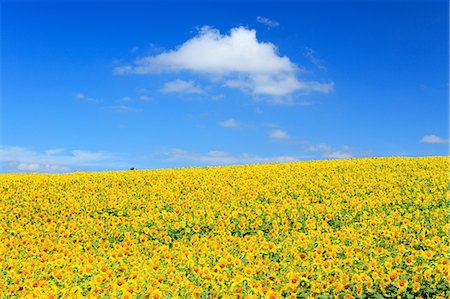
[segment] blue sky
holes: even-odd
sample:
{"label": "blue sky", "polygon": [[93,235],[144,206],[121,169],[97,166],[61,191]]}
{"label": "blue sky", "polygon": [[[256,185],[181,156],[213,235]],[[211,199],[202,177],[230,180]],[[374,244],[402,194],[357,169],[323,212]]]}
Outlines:
{"label": "blue sky", "polygon": [[1,93],[1,139],[0,156],[1,172],[59,172],[117,170],[135,167],[139,169],[274,162],[378,156],[423,156],[448,154],[449,30],[447,1],[343,2],[338,1],[304,2],[300,1],[264,2],[251,1],[222,3],[177,1],[165,2],[19,2],[1,3]]}

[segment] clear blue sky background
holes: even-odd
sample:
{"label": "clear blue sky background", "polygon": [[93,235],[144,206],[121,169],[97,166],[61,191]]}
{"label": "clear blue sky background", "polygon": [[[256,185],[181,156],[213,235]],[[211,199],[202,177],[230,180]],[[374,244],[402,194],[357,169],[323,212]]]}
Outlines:
{"label": "clear blue sky background", "polygon": [[[345,2],[226,2],[165,2],[2,2],[1,7],[1,172],[64,172],[68,171],[176,167],[376,156],[415,156],[448,155],[449,30],[447,1]],[[232,50],[233,56],[220,52],[218,48]],[[198,48],[189,48],[185,45],[196,43]]]}

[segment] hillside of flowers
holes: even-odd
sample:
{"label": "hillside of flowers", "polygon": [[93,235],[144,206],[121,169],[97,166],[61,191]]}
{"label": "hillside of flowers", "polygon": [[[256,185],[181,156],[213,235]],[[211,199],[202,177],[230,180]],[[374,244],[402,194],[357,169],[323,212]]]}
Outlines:
{"label": "hillside of flowers", "polygon": [[67,174],[59,175],[29,174],[0,174],[0,298],[283,298],[450,298],[449,225],[449,157],[427,157],[423,158],[377,158],[239,166]]}

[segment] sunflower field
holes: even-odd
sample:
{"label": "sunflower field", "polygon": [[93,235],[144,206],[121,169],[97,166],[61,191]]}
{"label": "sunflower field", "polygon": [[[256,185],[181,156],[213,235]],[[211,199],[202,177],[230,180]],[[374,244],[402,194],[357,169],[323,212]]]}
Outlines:
{"label": "sunflower field", "polygon": [[376,158],[237,166],[46,175],[42,174],[0,174],[0,298],[284,298],[450,298],[449,225],[449,157],[428,157],[424,158]]}

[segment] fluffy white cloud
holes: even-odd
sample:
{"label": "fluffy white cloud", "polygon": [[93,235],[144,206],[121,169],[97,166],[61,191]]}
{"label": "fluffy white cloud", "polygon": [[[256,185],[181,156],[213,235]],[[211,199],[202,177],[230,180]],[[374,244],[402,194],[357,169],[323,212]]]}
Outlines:
{"label": "fluffy white cloud", "polygon": [[179,160],[184,162],[188,161],[192,163],[221,165],[226,164],[245,164],[266,163],[287,162],[291,162],[301,160],[297,157],[291,156],[275,156],[265,157],[246,153],[240,154],[235,154],[224,151],[215,150],[204,153],[197,153],[188,151],[181,149],[173,149],[163,153],[167,160],[175,161]]}
{"label": "fluffy white cloud", "polygon": [[238,121],[233,118],[232,118],[225,120],[219,123],[220,126],[226,128],[234,128],[239,126],[241,124]]}
{"label": "fluffy white cloud", "polygon": [[0,165],[15,172],[30,172],[53,173],[58,173],[72,171],[82,169],[86,167],[99,166],[109,167],[118,166],[118,155],[100,151],[73,150],[69,151],[62,149],[51,149],[41,152],[22,147],[0,147]]}
{"label": "fluffy white cloud", "polygon": [[436,135],[424,135],[420,141],[422,143],[439,143],[444,144],[442,143],[447,143],[450,141],[447,139],[443,138]]}
{"label": "fluffy white cloud", "polygon": [[[329,93],[333,88],[333,83],[325,83],[300,81],[297,77],[299,67],[286,56],[280,56],[276,47],[273,43],[257,41],[256,31],[242,27],[232,28],[229,35],[222,35],[218,30],[205,26],[199,31],[198,35],[188,40],[175,50],[164,52],[158,55],[150,56],[136,60],[133,65],[120,66],[114,70],[115,74],[146,74],[150,73],[188,71],[209,76],[213,83],[218,83],[223,86],[245,90],[249,91],[255,95],[278,96],[286,96],[298,91],[308,92],[312,91]],[[177,84],[182,84],[186,85],[185,80]]]}
{"label": "fluffy white cloud", "polygon": [[278,129],[269,132],[269,138],[272,140],[290,140],[291,138],[291,136],[286,132],[280,129]]}
{"label": "fluffy white cloud", "polygon": [[195,84],[193,80],[187,81],[186,81],[178,79],[170,82],[168,82],[162,87],[161,91],[165,93],[171,93],[176,92],[174,93],[195,94],[203,94],[204,90],[200,87]]}
{"label": "fluffy white cloud", "polygon": [[279,26],[279,24],[278,22],[265,17],[257,16],[256,20],[257,22],[262,24],[270,28],[274,28]]}

